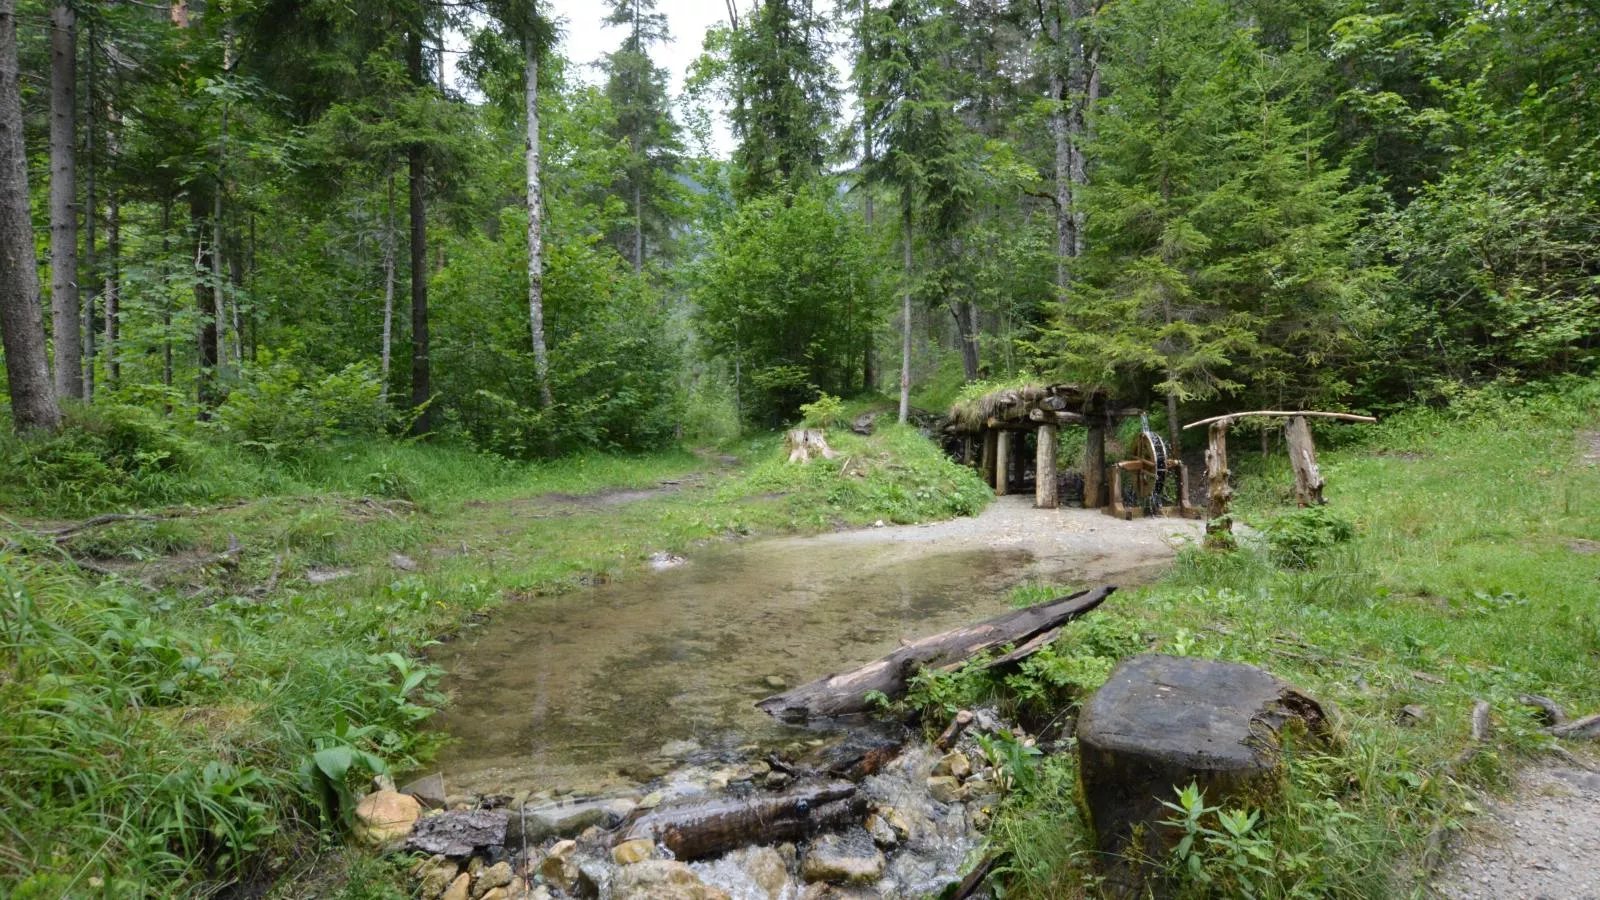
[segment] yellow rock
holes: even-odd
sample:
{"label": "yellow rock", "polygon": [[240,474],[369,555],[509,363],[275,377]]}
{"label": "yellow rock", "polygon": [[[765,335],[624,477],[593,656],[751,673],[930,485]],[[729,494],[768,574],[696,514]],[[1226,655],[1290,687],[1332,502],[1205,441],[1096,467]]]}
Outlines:
{"label": "yellow rock", "polygon": [[381,847],[406,837],[411,831],[421,812],[420,804],[416,799],[392,790],[380,790],[367,795],[359,802],[355,812],[356,825],[355,834],[360,841],[374,847]]}
{"label": "yellow rock", "polygon": [[648,839],[635,839],[622,842],[612,848],[611,854],[614,861],[619,865],[626,865],[651,859],[654,855],[654,842]]}
{"label": "yellow rock", "polygon": [[471,879],[469,875],[463,872],[454,879],[441,896],[440,900],[468,900],[469,896]]}

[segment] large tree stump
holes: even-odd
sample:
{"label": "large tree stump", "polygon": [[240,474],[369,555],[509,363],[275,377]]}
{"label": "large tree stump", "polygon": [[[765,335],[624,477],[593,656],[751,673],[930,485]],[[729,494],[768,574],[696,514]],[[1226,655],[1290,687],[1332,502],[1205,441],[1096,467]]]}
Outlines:
{"label": "large tree stump", "polygon": [[997,445],[995,479],[994,486],[996,496],[1004,496],[1009,494],[1012,447],[1014,432],[996,430]]}
{"label": "large tree stump", "polygon": [[1035,507],[1043,509],[1054,509],[1059,507],[1057,468],[1057,428],[1053,425],[1041,425],[1037,431],[1036,468],[1035,476],[1036,486]]}
{"label": "large tree stump", "polygon": [[1228,421],[1220,421],[1209,426],[1208,445],[1205,456],[1207,468],[1208,494],[1207,520],[1205,528],[1205,546],[1221,549],[1232,549],[1234,545],[1231,528],[1232,522],[1229,512],[1229,506],[1233,492],[1229,481],[1230,475],[1227,456],[1227,443]]}
{"label": "large tree stump", "polygon": [[827,443],[823,432],[819,429],[792,429],[785,434],[786,445],[789,450],[788,462],[805,464],[809,462],[814,455],[833,460],[838,455]]}
{"label": "large tree stump", "polygon": [[1314,445],[1307,418],[1301,414],[1290,418],[1285,428],[1291,464],[1294,472],[1296,499],[1301,507],[1324,505],[1325,501],[1321,493],[1325,484],[1317,465]]}
{"label": "large tree stump", "polygon": [[1083,506],[1087,509],[1096,509],[1105,506],[1105,473],[1106,469],[1104,416],[1092,415],[1089,420],[1083,461],[1084,495]]}
{"label": "large tree stump", "polygon": [[1173,816],[1161,803],[1176,800],[1176,790],[1195,782],[1204,792],[1207,805],[1260,807],[1273,797],[1281,780],[1280,751],[1286,732],[1293,729],[1322,738],[1328,733],[1322,707],[1284,681],[1251,665],[1147,653],[1124,661],[1086,705],[1077,725],[1083,798],[1098,849],[1106,854],[1138,856],[1159,863],[1166,860],[1179,835],[1161,823]]}

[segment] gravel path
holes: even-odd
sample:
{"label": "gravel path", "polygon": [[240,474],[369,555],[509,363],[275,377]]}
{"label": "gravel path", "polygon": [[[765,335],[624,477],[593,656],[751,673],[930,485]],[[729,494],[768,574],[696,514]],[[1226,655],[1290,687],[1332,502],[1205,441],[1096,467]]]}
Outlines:
{"label": "gravel path", "polygon": [[1471,832],[1433,888],[1437,896],[1454,900],[1600,900],[1600,774],[1563,765],[1538,765],[1518,774],[1511,798],[1492,804],[1480,827]]}

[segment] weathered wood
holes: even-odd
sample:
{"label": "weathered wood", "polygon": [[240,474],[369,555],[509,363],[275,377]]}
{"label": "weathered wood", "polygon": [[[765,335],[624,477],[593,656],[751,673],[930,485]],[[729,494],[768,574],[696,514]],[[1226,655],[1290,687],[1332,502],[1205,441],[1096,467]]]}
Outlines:
{"label": "weathered wood", "polygon": [[773,844],[800,840],[818,833],[860,821],[866,810],[867,801],[850,782],[839,781],[799,787],[780,795],[756,796],[742,799],[722,798],[656,808],[619,830],[613,845],[630,840],[651,839],[670,850],[678,861],[687,861],[718,855],[747,844]]}
{"label": "weathered wood", "polygon": [[934,746],[942,752],[950,749],[974,720],[975,716],[970,710],[960,710],[934,742]]}
{"label": "weathered wood", "polygon": [[788,462],[805,464],[809,462],[814,455],[829,459],[835,458],[838,454],[828,445],[823,431],[819,429],[794,429],[787,432],[785,436],[786,445],[789,451]]}
{"label": "weathered wood", "polygon": [[1564,725],[1567,720],[1567,715],[1563,708],[1554,701],[1540,695],[1520,694],[1517,701],[1522,705],[1535,708],[1542,712],[1543,725],[1551,727]]}
{"label": "weathered wood", "polygon": [[1086,439],[1083,463],[1084,493],[1083,507],[1087,509],[1096,509],[1105,505],[1105,424],[1100,416],[1091,416]]}
{"label": "weathered wood", "polygon": [[1229,424],[1226,420],[1211,424],[1208,436],[1208,447],[1206,451],[1208,502],[1204,541],[1206,546],[1221,549],[1231,549],[1234,545],[1232,534],[1232,524],[1229,507],[1233,493],[1229,480],[1231,474],[1228,467],[1227,450],[1227,436]]}
{"label": "weathered wood", "polygon": [[1011,459],[1014,437],[1013,433],[1006,431],[995,431],[997,438],[996,469],[994,486],[996,496],[1004,496],[1009,494]]}
{"label": "weathered wood", "polygon": [[1558,737],[1577,739],[1589,739],[1600,738],[1600,714],[1595,714],[1547,729],[1549,733]]}
{"label": "weathered wood", "polygon": [[1325,484],[1317,465],[1314,445],[1307,421],[1302,415],[1291,418],[1285,428],[1291,465],[1294,470],[1296,499],[1301,507],[1317,506],[1326,503],[1321,493]]}
{"label": "weathered wood", "polygon": [[796,722],[868,712],[874,707],[864,697],[870,692],[879,692],[893,700],[907,692],[909,678],[920,668],[947,666],[1007,644],[1020,645],[1099,606],[1116,588],[1104,586],[916,640],[888,655],[860,667],[824,677],[759,701],[758,708],[782,720]]}
{"label": "weathered wood", "polygon": [[985,431],[983,435],[984,444],[982,454],[981,473],[985,484],[993,488],[995,484],[996,461],[998,440],[998,432],[991,429]]}
{"label": "weathered wood", "polygon": [[1047,424],[1078,424],[1084,421],[1083,415],[1079,413],[1038,409],[1028,411],[1028,421]]}
{"label": "weathered wood", "polygon": [[1035,507],[1043,509],[1054,509],[1059,507],[1057,468],[1056,462],[1057,452],[1057,427],[1046,424],[1039,428],[1037,437],[1035,482],[1036,486]]}
{"label": "weathered wood", "polygon": [[1279,417],[1307,417],[1326,418],[1357,422],[1374,423],[1378,420],[1373,417],[1346,413],[1315,411],[1293,411],[1261,410],[1226,414],[1196,421],[1182,426],[1184,430],[1220,422],[1231,424],[1236,419],[1254,416]]}
{"label": "weathered wood", "polygon": [[966,435],[961,438],[961,461],[963,465],[968,466],[972,465],[974,460],[974,441],[971,435]]}

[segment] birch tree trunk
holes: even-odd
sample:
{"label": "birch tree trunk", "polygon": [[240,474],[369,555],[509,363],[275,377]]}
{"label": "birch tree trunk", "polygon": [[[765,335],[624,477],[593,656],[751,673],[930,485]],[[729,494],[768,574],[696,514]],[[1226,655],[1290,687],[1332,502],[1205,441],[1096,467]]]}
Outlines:
{"label": "birch tree trunk", "polygon": [[536,378],[539,386],[541,406],[546,409],[552,405],[544,327],[542,279],[542,203],[540,179],[538,93],[538,50],[531,19],[536,14],[530,9],[530,20],[524,40],[525,64],[526,172],[528,215],[527,235],[530,327]]}
{"label": "birch tree trunk", "polygon": [[51,54],[50,177],[49,191],[52,333],[55,360],[54,389],[59,397],[82,399],[83,393],[78,274],[76,187],[76,12],[67,0],[58,0],[51,10]]}
{"label": "birch tree trunk", "polygon": [[392,349],[392,332],[396,277],[396,238],[394,199],[394,174],[391,166],[387,181],[386,212],[384,242],[384,296],[380,380],[380,402],[387,403]]}
{"label": "birch tree trunk", "polygon": [[3,347],[14,423],[18,431],[52,430],[59,426],[61,416],[47,360],[27,178],[27,159],[24,144],[16,27],[15,0],[0,0],[0,343]]}

